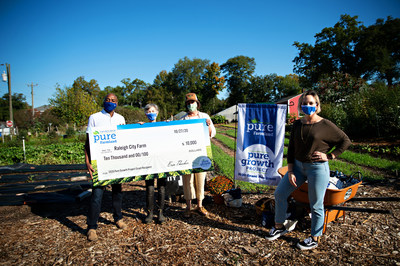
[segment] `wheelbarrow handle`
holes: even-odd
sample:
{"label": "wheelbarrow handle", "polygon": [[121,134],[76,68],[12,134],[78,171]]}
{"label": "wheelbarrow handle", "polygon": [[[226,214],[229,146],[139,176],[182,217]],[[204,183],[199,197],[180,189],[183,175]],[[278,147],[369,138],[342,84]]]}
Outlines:
{"label": "wheelbarrow handle", "polygon": [[389,210],[384,210],[368,208],[356,208],[352,207],[334,206],[326,206],[325,208],[329,210],[337,210],[350,211],[361,212],[374,213],[389,214],[393,213]]}
{"label": "wheelbarrow handle", "polygon": [[357,197],[349,200],[350,201],[400,201],[400,197],[363,197]]}

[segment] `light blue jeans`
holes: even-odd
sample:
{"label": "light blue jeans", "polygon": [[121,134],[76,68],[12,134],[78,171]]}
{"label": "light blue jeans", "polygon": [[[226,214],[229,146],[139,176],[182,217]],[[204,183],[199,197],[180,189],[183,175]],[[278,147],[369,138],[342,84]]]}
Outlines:
{"label": "light blue jeans", "polygon": [[[316,237],[322,235],[324,220],[324,207],[323,203],[326,190],[329,183],[330,174],[328,162],[303,163],[299,161],[295,160],[293,168],[293,172],[296,177],[296,183],[298,188],[308,179],[308,195],[310,203],[310,207],[312,216],[311,221],[311,235]],[[287,200],[290,195],[296,188],[290,184],[288,177],[288,173],[286,173],[275,190],[275,222],[278,224],[283,224],[285,220],[288,206]]]}

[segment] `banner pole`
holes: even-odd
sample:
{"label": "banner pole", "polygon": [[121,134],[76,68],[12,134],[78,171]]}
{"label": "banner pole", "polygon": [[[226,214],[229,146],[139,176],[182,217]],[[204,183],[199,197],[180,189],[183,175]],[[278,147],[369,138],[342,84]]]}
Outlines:
{"label": "banner pole", "polygon": [[233,114],[236,114],[235,127],[235,137],[234,154],[234,185],[235,189],[237,188],[236,179],[235,171],[236,165],[236,157],[237,141],[237,131],[238,115],[238,102],[236,105],[236,112]]}

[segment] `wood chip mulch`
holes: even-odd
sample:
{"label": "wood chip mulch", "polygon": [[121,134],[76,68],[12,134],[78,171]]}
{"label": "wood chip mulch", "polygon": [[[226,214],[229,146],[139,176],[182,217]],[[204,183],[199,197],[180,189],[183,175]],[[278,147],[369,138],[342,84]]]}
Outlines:
{"label": "wood chip mulch", "polygon": [[[244,194],[242,208],[232,208],[214,204],[212,198],[208,193],[204,202],[205,207],[210,213],[208,218],[195,213],[188,219],[183,218],[184,203],[177,201],[168,203],[165,213],[168,218],[166,223],[161,225],[156,223],[145,225],[141,221],[144,217],[145,198],[144,181],[123,185],[124,193],[123,212],[129,229],[121,230],[116,227],[112,219],[111,194],[108,190],[104,196],[101,216],[98,229],[99,241],[89,242],[86,238],[86,215],[88,207],[88,199],[81,203],[61,204],[10,206],[0,207],[0,265],[7,265],[191,265],[195,264],[208,265],[214,264],[255,265],[265,264],[278,265],[309,265],[313,264],[332,265],[400,265],[400,203],[396,201],[375,201],[351,202],[346,206],[390,210],[393,214],[372,214],[360,212],[346,212],[346,217],[330,224],[317,249],[302,252],[296,248],[296,243],[310,235],[310,219],[306,216],[294,231],[275,241],[269,242],[264,237],[268,229],[261,226],[261,219],[256,213],[254,202],[264,197],[272,197],[273,190],[266,194]],[[398,180],[394,179],[391,183],[360,185],[356,197],[397,197],[399,193]]]}

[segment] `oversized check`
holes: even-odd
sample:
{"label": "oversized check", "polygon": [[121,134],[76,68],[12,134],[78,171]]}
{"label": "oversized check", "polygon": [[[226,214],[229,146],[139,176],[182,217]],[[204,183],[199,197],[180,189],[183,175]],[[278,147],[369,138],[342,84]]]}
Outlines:
{"label": "oversized check", "polygon": [[96,170],[93,176],[93,182],[94,186],[98,186],[133,181],[178,175],[189,174],[195,172],[209,171],[213,169],[211,147],[208,128],[206,124],[206,119],[192,119],[167,122],[146,123],[142,125],[136,124],[121,125],[113,128],[103,128],[97,127],[89,129],[89,138],[92,167]]}

